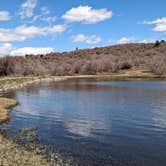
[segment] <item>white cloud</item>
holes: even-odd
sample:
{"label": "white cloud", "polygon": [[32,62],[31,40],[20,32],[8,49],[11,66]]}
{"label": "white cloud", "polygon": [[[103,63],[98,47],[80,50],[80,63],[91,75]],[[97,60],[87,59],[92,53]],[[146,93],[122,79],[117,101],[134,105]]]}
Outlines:
{"label": "white cloud", "polygon": [[62,32],[66,30],[67,27],[64,25],[44,26],[46,27],[29,26],[24,25],[12,29],[0,28],[0,42],[6,42],[19,41],[23,41],[27,39],[32,38],[36,36],[45,35],[50,35],[48,34],[55,35]]}
{"label": "white cloud", "polygon": [[140,43],[153,43],[157,40],[150,39],[150,40],[145,39],[137,42]]}
{"label": "white cloud", "polygon": [[45,17],[41,18],[41,20],[50,24],[56,21],[56,16],[47,16],[49,17]]}
{"label": "white cloud", "polygon": [[50,16],[50,10],[46,7],[42,7],[41,10],[41,15],[39,15],[39,19],[42,21],[46,22],[50,24],[56,21],[56,16]]}
{"label": "white cloud", "polygon": [[11,19],[10,13],[7,11],[0,11],[0,21],[7,21]]}
{"label": "white cloud", "polygon": [[28,22],[31,23],[32,23],[36,21],[37,20],[42,18],[42,15],[37,15],[33,16],[32,20]]}
{"label": "white cloud", "polygon": [[20,9],[19,14],[22,19],[29,18],[30,18],[34,15],[33,11],[37,4],[37,0],[28,0],[22,4]]}
{"label": "white cloud", "polygon": [[43,47],[45,48],[41,47],[25,47],[21,48],[15,49],[10,52],[10,55],[15,56],[23,56],[27,54],[31,54],[35,55],[42,54],[46,54],[52,52],[54,52],[54,48],[48,47]]}
{"label": "white cloud", "polygon": [[30,47],[16,48],[10,43],[2,43],[4,44],[0,44],[0,57],[3,57],[7,55],[16,56],[23,56],[27,54],[31,54],[35,55],[42,54],[48,54],[46,53],[54,52],[54,48],[48,47]]}
{"label": "white cloud", "polygon": [[44,32],[45,30],[45,34],[48,34],[57,35],[55,34],[60,33],[66,30],[67,29],[66,25],[55,25],[53,26],[44,27],[43,30]]}
{"label": "white cloud", "polygon": [[88,44],[95,44],[101,42],[101,38],[95,35],[87,36],[83,34],[77,34],[79,35],[75,35],[71,37],[74,43],[75,42],[84,42]]}
{"label": "white cloud", "polygon": [[160,18],[152,21],[144,21],[144,24],[150,24],[148,25],[155,24],[161,24],[166,23],[166,17],[162,17],[164,18]]}
{"label": "white cloud", "polygon": [[40,9],[41,13],[39,15],[35,15],[33,16],[31,21],[28,21],[28,23],[33,23],[38,20],[43,21],[46,23],[48,23],[50,25],[56,21],[56,16],[54,16],[50,15],[50,11],[47,7],[43,7],[41,8]]}
{"label": "white cloud", "polygon": [[66,12],[62,17],[64,19],[69,22],[80,22],[88,24],[94,24],[105,20],[111,18],[113,14],[112,11],[108,11],[107,9],[92,9],[92,7],[88,6],[78,6],[80,7],[73,8]]}
{"label": "white cloud", "polygon": [[159,24],[155,26],[157,27],[153,28],[154,31],[159,32],[166,32],[166,23],[164,24]]}
{"label": "white cloud", "polygon": [[7,55],[9,55],[13,48],[12,44],[8,43],[2,43],[4,44],[0,44],[0,57]]}
{"label": "white cloud", "polygon": [[46,7],[42,7],[41,10],[41,11],[43,15],[47,15],[50,14],[50,10]]}
{"label": "white cloud", "polygon": [[114,43],[114,40],[113,39],[109,39],[108,42],[110,43]]}
{"label": "white cloud", "polygon": [[117,41],[117,44],[122,44],[135,42],[136,41],[135,37],[123,37]]}
{"label": "white cloud", "polygon": [[160,18],[152,21],[145,21],[142,23],[149,25],[154,25],[155,27],[154,26],[153,31],[160,32],[166,32],[166,17],[162,17],[164,18]]}

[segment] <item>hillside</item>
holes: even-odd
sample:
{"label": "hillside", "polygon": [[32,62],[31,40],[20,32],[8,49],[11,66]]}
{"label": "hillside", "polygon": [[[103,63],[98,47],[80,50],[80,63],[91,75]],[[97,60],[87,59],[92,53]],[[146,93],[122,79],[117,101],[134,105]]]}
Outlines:
{"label": "hillside", "polygon": [[31,55],[27,55],[24,57],[14,56],[16,57],[9,57],[0,58],[0,76],[23,76],[32,75],[36,76],[45,75],[83,75],[103,73],[115,73],[121,70],[129,69],[141,66],[151,72],[158,74],[166,74],[166,42],[159,42],[161,43],[139,44],[128,44],[111,46],[98,48],[89,49],[72,51],[73,52],[52,53],[45,55],[36,55],[38,56]]}

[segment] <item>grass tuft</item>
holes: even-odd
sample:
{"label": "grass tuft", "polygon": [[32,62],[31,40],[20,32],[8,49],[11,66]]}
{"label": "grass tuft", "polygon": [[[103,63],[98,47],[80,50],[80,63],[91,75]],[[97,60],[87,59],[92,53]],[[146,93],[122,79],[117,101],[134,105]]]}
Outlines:
{"label": "grass tuft", "polygon": [[17,101],[13,99],[1,98],[0,99],[0,123],[4,122],[8,120],[10,116],[9,115],[10,109],[11,107],[16,105],[17,103]]}

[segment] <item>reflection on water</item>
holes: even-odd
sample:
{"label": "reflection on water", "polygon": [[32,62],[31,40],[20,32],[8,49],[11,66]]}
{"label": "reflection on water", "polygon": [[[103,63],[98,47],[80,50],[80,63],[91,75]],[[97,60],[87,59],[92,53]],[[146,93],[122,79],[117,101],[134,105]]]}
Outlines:
{"label": "reflection on water", "polygon": [[12,94],[6,94],[10,96],[14,95],[21,104],[13,109],[11,121],[4,125],[3,127],[19,130],[20,128],[27,127],[33,127],[37,128],[40,137],[39,142],[43,144],[51,144],[55,149],[57,151],[66,157],[73,157],[76,163],[83,166],[92,165],[104,166],[117,165],[131,166],[135,165],[142,166],[165,166],[166,164],[166,82],[159,81],[157,82],[127,82],[109,82],[72,81],[70,82],[48,83],[42,84],[39,86],[35,85],[15,92]]}

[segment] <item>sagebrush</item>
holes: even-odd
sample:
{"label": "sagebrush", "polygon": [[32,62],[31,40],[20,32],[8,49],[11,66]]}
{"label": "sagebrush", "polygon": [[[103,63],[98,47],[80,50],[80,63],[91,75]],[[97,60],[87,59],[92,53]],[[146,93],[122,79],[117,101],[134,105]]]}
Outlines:
{"label": "sagebrush", "polygon": [[72,51],[72,52],[55,53],[51,53],[44,55],[36,55],[38,56],[30,55],[26,55],[25,57],[13,56],[15,57],[8,56],[0,59],[0,76],[9,76],[7,75],[19,76],[36,75],[34,76],[47,75],[63,75],[92,74],[110,72],[117,72],[120,70],[129,69],[136,66],[140,66],[140,65],[144,66],[151,71],[158,74],[166,74],[166,42],[161,42],[157,47],[155,43],[146,44],[128,44],[105,47],[90,49]]}

